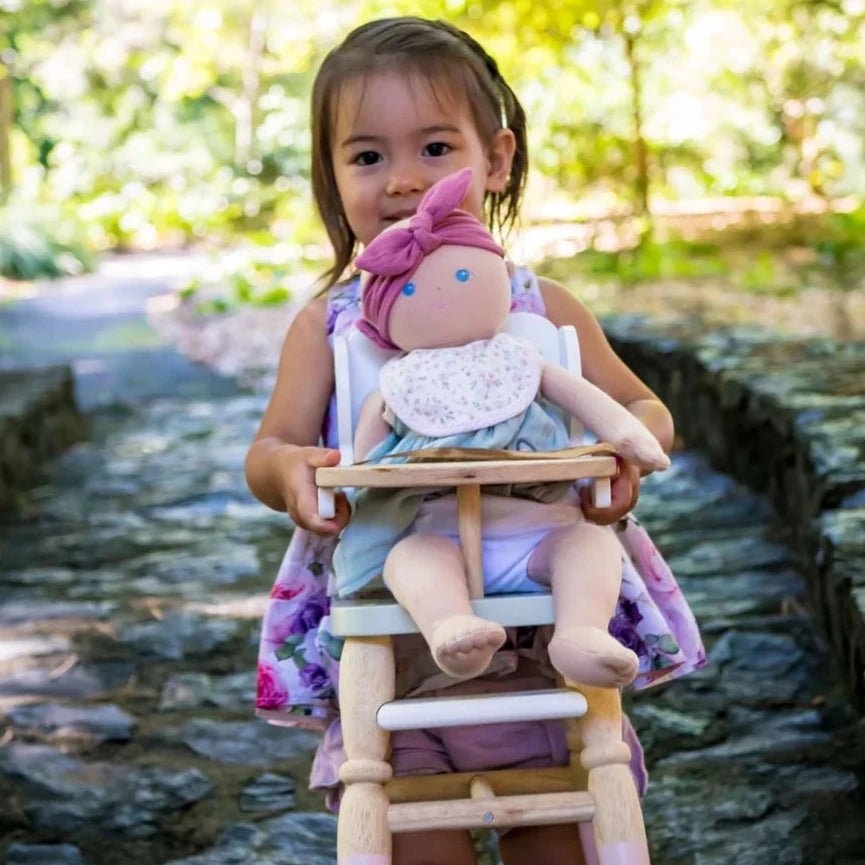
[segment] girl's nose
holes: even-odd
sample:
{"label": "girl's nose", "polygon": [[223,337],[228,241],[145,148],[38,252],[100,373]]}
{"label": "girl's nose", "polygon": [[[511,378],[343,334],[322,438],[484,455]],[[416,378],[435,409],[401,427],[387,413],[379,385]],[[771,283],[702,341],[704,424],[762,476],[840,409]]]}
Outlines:
{"label": "girl's nose", "polygon": [[395,165],[389,174],[387,186],[387,193],[390,195],[407,195],[421,193],[425,190],[424,181],[420,171],[412,167]]}

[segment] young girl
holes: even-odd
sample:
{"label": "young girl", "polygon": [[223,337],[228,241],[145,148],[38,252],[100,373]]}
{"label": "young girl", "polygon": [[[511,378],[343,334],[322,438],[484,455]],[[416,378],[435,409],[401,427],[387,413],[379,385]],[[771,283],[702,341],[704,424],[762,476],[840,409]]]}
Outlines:
{"label": "young girl", "polygon": [[[390,225],[413,214],[427,188],[460,168],[472,168],[472,182],[460,207],[499,230],[511,225],[518,212],[528,166],[524,111],[492,60],[475,40],[445,22],[398,17],[369,23],[352,32],[324,61],[315,82],[312,102],[313,192],[336,256],[327,276],[327,292],[310,302],[296,317],[285,340],[274,390],[246,461],[247,479],[253,493],[271,508],[287,511],[297,527],[275,584],[263,626],[257,707],[259,714],[272,722],[327,729],[312,771],[311,785],[336,789],[341,743],[334,701],[339,645],[328,633],[328,591],[334,542],[350,516],[344,499],[339,500],[334,520],[318,517],[314,469],[338,464],[332,395],[334,380],[331,339],[354,325],[360,313],[358,277],[339,282],[355,253]],[[637,502],[640,472],[626,464],[613,485],[613,507],[599,511],[583,501],[584,516],[598,523],[617,524],[623,551],[622,590],[611,633],[640,656],[640,671],[634,685],[644,687],[700,667],[705,660],[694,621],[671,575],[637,522],[624,518]],[[561,723],[530,723],[393,734],[391,759],[395,774],[424,773],[567,764],[568,756]],[[544,314],[557,325],[574,324],[579,338],[584,376],[637,416],[669,452],[674,435],[670,413],[613,352],[592,314],[562,287],[520,268],[511,268],[512,308]],[[483,691],[548,686],[549,666],[539,634],[521,628],[497,654],[483,678],[457,686]],[[576,825],[516,828],[501,836],[500,849],[505,865],[536,862],[540,844],[549,864],[581,862]],[[393,837],[394,863],[468,865],[476,860],[467,832],[404,833]],[[399,693],[431,692],[443,684],[423,647],[409,640],[397,645]],[[644,784],[639,744],[628,727],[638,787]]]}

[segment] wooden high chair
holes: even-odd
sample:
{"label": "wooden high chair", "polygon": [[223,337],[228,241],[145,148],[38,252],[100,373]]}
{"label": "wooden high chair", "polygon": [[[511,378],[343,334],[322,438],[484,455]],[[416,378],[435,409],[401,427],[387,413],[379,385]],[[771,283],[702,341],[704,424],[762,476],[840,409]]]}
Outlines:
{"label": "wooden high chair", "polygon": [[[580,686],[564,680],[559,690],[472,696],[395,700],[394,636],[419,632],[409,615],[394,602],[334,601],[331,607],[332,633],[345,639],[341,660],[339,696],[346,760],[339,773],[345,787],[338,819],[338,865],[390,865],[391,833],[438,829],[499,828],[579,821],[587,865],[650,865],[639,798],[629,769],[630,749],[623,741],[619,690]],[[610,479],[615,473],[615,457],[592,455],[569,458],[466,462],[354,465],[353,432],[363,398],[378,385],[378,369],[393,353],[380,349],[359,332],[335,339],[334,352],[341,465],[316,470],[320,513],[332,516],[334,487],[454,486],[457,491],[459,530],[475,614],[507,626],[552,624],[553,606],[550,593],[484,597],[481,555],[480,486],[492,483],[592,479],[597,504],[609,505]],[[567,718],[570,767],[393,778],[388,759],[390,730]],[[527,313],[512,313],[506,331],[534,342],[548,360],[580,372],[579,348],[573,327],[557,328],[545,318]]]}

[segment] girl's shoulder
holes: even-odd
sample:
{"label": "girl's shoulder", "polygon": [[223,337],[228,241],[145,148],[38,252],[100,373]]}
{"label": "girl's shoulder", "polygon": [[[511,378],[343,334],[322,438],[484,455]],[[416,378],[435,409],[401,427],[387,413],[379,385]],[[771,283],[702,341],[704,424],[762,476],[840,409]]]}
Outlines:
{"label": "girl's shoulder", "polygon": [[577,296],[561,284],[553,280],[541,276],[538,280],[538,292],[541,299],[546,317],[557,326],[571,325],[576,329],[578,336],[582,342],[583,337],[597,335],[600,331],[600,326],[595,316]]}

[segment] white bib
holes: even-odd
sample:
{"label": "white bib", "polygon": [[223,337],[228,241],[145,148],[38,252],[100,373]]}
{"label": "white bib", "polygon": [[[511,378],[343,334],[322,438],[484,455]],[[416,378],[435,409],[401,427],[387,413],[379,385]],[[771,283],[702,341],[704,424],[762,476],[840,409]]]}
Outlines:
{"label": "white bib", "polygon": [[543,362],[540,352],[532,345],[500,332],[493,339],[476,341],[461,347],[415,350],[387,362],[380,371],[380,388],[387,407],[413,431],[431,437],[441,437],[479,430],[516,416],[529,406],[539,391]]}

